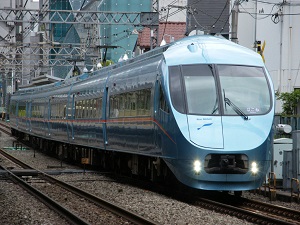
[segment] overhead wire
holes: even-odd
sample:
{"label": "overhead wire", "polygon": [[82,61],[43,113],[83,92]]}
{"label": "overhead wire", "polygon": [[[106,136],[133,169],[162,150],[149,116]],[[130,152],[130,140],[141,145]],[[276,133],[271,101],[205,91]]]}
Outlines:
{"label": "overhead wire", "polygon": [[234,3],[231,8],[230,12],[227,18],[227,19],[221,28],[220,32],[218,33],[222,33],[222,31],[223,31],[225,26],[228,22],[230,17],[231,17],[232,11],[235,6]]}
{"label": "overhead wire", "polygon": [[226,2],[219,16],[215,22],[214,21],[213,25],[210,26],[214,26],[220,19],[223,14],[223,13],[227,6],[229,2],[229,0],[226,0]]}
{"label": "overhead wire", "polygon": [[[272,16],[275,15],[271,13],[273,12],[275,6],[278,6],[278,4],[274,4],[273,2],[273,7],[271,9],[270,13],[266,14],[259,13],[261,14],[259,15],[266,15],[266,16],[262,18],[258,18],[257,15],[259,14],[255,13],[251,13],[246,10],[241,3],[241,5],[240,5],[245,12],[239,12],[241,13],[245,13],[249,14],[252,18],[259,20],[260,20],[270,17],[268,16]],[[257,16],[254,16],[255,15]]]}
{"label": "overhead wire", "polygon": [[164,28],[162,35],[162,39],[165,34],[166,27],[167,25],[168,19],[170,8],[167,9],[167,14]]}

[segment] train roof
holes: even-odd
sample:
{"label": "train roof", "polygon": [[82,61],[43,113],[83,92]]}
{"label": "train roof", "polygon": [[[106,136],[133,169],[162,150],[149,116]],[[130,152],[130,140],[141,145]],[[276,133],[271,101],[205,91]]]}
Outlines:
{"label": "train roof", "polygon": [[164,54],[166,61],[168,65],[177,65],[180,59],[180,64],[208,63],[209,64],[238,64],[243,65],[264,66],[261,56],[252,50],[232,42],[222,37],[219,37],[207,35],[200,36],[193,36],[185,38],[176,42],[165,51]]}
{"label": "train roof", "polygon": [[164,46],[156,48],[150,51],[131,59],[117,63],[88,74],[87,73],[71,78],[51,84],[36,87],[26,88],[17,91],[16,94],[23,95],[40,92],[40,91],[44,92],[47,90],[53,90],[67,86],[79,81],[84,80],[90,77],[100,76],[108,72],[121,67],[143,61],[161,54],[163,54],[166,62],[168,66],[172,65],[200,63],[236,64],[246,65],[265,66],[259,54],[249,49],[234,43],[222,37],[219,37],[207,35],[201,35],[199,36],[190,36]]}

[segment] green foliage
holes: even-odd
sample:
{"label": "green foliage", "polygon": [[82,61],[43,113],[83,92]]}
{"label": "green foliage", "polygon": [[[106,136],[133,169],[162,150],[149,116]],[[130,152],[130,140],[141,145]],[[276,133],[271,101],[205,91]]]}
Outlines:
{"label": "green foliage", "polygon": [[300,99],[300,90],[294,90],[293,92],[289,93],[288,92],[280,93],[276,92],[276,95],[277,99],[282,101],[283,103],[282,107],[283,111],[282,114],[287,115],[292,115],[296,114],[296,108]]}
{"label": "green foliage", "polygon": [[114,64],[115,63],[111,60],[106,60],[105,62],[101,62],[101,65],[104,67]]}

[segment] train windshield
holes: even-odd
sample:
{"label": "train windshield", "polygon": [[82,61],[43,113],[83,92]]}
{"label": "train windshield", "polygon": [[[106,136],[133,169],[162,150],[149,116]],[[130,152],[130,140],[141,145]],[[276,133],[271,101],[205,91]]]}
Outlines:
{"label": "train windshield", "polygon": [[223,107],[225,115],[235,115],[237,114],[243,116],[247,115],[264,114],[270,110],[271,104],[269,87],[264,73],[263,68],[257,67],[242,66],[222,65],[217,66],[220,82]]}
{"label": "train windshield", "polygon": [[187,109],[189,114],[218,114],[218,102],[216,84],[213,72],[212,67],[208,65],[190,65],[188,66],[182,66],[182,73],[184,74],[183,79],[185,86],[186,91]]}
{"label": "train windshield", "polygon": [[246,119],[248,118],[248,115],[263,114],[267,113],[270,109],[271,105],[271,100],[269,86],[263,68],[247,66],[227,65],[211,65],[199,64],[197,65],[190,65],[174,66],[169,68],[170,78],[170,88],[172,103],[176,110],[182,113],[201,115],[215,115],[219,114],[228,115],[239,115]]}

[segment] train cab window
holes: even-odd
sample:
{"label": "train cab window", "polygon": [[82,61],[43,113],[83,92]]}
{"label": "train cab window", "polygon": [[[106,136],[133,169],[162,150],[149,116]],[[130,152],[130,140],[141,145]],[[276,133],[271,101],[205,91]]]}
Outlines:
{"label": "train cab window", "polygon": [[220,82],[223,98],[223,106],[225,115],[236,115],[242,113],[246,115],[252,115],[265,114],[270,110],[271,106],[271,98],[269,86],[263,68],[257,67],[244,66],[228,65],[219,65],[218,67]]}
{"label": "train cab window", "polygon": [[211,65],[203,64],[196,65],[183,65],[182,68],[183,80],[185,88],[186,96],[187,109],[189,114],[199,114],[210,115],[219,113],[218,102],[218,97],[215,79]]}
{"label": "train cab window", "polygon": [[185,113],[185,109],[183,92],[182,88],[181,73],[180,66],[173,66],[169,67],[170,86],[170,88],[172,103],[174,107],[177,111],[181,113]]}

